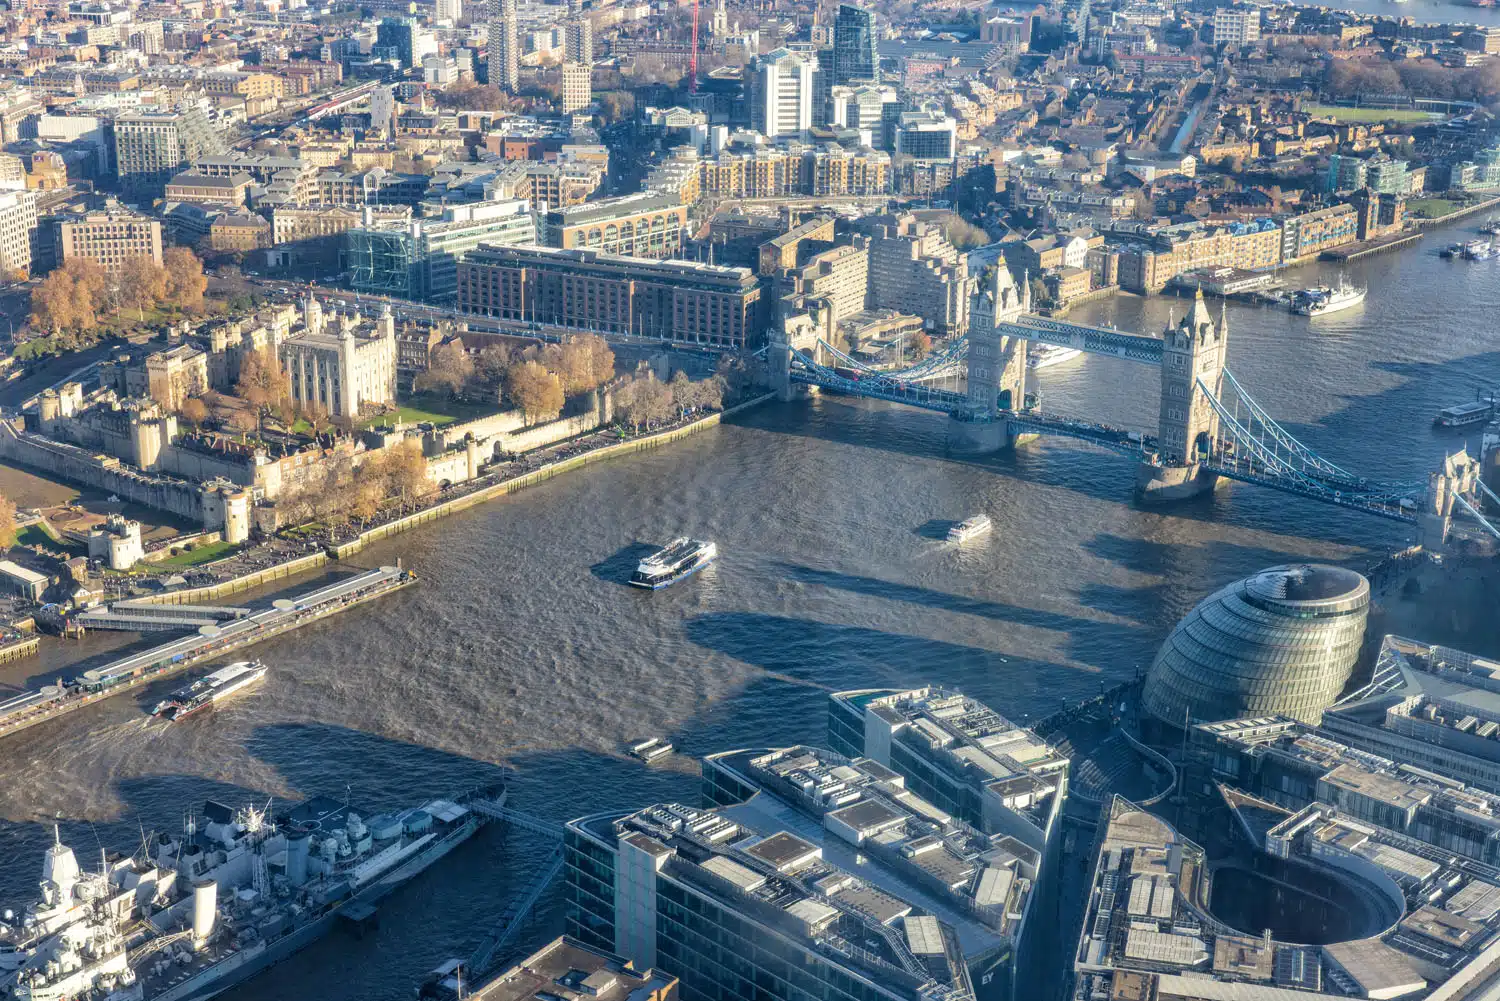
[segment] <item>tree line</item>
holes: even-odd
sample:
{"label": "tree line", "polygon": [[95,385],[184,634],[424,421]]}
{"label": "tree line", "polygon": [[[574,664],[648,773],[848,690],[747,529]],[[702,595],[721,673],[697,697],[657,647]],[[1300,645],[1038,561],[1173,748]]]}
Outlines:
{"label": "tree line", "polygon": [[104,313],[134,308],[142,320],[146,309],[164,305],[192,315],[202,311],[207,283],[200,260],[189,248],[175,247],[165,250],[162,265],[149,256],[142,255],[126,259],[113,275],[98,262],[88,258],[72,258],[55,270],[31,294],[32,325],[55,336],[69,331],[88,332],[97,327]]}
{"label": "tree line", "polygon": [[636,432],[676,416],[680,419],[697,410],[722,408],[726,382],[723,376],[716,374],[702,380],[692,380],[683,370],[678,370],[669,382],[663,383],[650,370],[627,377],[616,385],[613,392],[615,418],[631,425]]}
{"label": "tree line", "polygon": [[603,385],[614,376],[615,357],[607,342],[595,334],[579,334],[559,343],[527,346],[519,349],[505,344],[491,344],[472,354],[459,337],[437,346],[431,353],[428,370],[417,377],[415,387],[418,391],[444,391],[456,395],[486,396],[503,404],[507,403],[521,410],[528,425],[558,417],[568,399]]}
{"label": "tree line", "polygon": [[427,465],[419,444],[410,440],[366,455],[358,464],[352,456],[342,456],[332,461],[309,467],[304,479],[276,501],[286,524],[305,524],[316,520],[337,528],[352,518],[367,524],[387,502],[398,500],[402,509],[419,506],[434,495],[438,489],[427,476]]}
{"label": "tree line", "polygon": [[1409,95],[1414,98],[1473,101],[1491,107],[1500,101],[1500,65],[1491,60],[1470,68],[1445,67],[1427,60],[1410,60],[1399,62],[1357,62],[1353,60],[1331,60],[1324,81],[1324,91],[1329,97],[1348,99],[1378,95]]}

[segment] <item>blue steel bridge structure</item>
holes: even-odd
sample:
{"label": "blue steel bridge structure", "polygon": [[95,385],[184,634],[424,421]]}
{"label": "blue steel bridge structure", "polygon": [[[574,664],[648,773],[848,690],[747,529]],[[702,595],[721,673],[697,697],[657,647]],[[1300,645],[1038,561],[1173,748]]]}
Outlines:
{"label": "blue steel bridge structure", "polygon": [[[1476,464],[1461,452],[1425,481],[1397,482],[1366,477],[1340,466],[1297,439],[1262,407],[1222,362],[1225,329],[1211,321],[1200,297],[1182,323],[1155,337],[1031,314],[1024,299],[1009,294],[997,277],[992,290],[975,297],[969,335],[954,340],[912,366],[893,371],[873,367],[813,335],[781,342],[786,383],[909,405],[951,415],[954,424],[999,425],[1006,430],[997,440],[1009,445],[1034,434],[1064,436],[1142,460],[1143,470],[1191,469],[1191,481],[1210,486],[1219,478],[1241,481],[1441,532],[1446,538],[1449,514],[1467,513],[1497,539],[1500,533],[1480,511],[1482,493],[1500,506],[1500,501],[1478,477]],[[1153,433],[1047,412],[1024,393],[1026,345],[1034,343],[1066,347],[1156,368],[1162,372],[1161,426]],[[963,372],[969,389],[959,393],[933,383]],[[1442,526],[1423,526],[1424,515],[1438,518]],[[1000,402],[986,406],[986,391]]]}

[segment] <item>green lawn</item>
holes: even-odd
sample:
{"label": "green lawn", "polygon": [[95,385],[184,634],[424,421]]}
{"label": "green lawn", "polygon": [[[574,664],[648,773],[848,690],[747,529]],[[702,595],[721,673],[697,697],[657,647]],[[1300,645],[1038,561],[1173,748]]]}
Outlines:
{"label": "green lawn", "polygon": [[59,545],[37,524],[32,524],[18,530],[14,543],[24,546],[41,546],[45,548],[54,548]]}
{"label": "green lawn", "polygon": [[1436,219],[1450,214],[1464,207],[1464,203],[1442,198],[1424,198],[1409,201],[1406,206],[1406,211],[1421,218]]}
{"label": "green lawn", "polygon": [[1446,117],[1439,113],[1428,112],[1406,109],[1355,108],[1347,107],[1314,105],[1302,109],[1310,114],[1319,117],[1332,117],[1339,122],[1370,123],[1390,121],[1403,122],[1423,122]]}
{"label": "green lawn", "polygon": [[395,412],[375,416],[359,422],[356,427],[365,428],[383,424],[387,425],[399,422],[429,422],[439,427],[462,421],[467,421],[498,412],[498,405],[481,406],[428,394],[422,394],[400,405]]}
{"label": "green lawn", "polygon": [[237,545],[223,542],[196,545],[193,549],[150,564],[157,567],[184,567],[202,564],[225,557],[237,549]]}

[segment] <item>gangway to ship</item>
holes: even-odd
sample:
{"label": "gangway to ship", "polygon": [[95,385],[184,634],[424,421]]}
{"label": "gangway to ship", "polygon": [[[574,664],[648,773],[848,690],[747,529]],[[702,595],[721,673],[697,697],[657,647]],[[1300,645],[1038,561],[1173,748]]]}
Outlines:
{"label": "gangway to ship", "polygon": [[562,840],[564,833],[564,826],[498,804],[491,800],[481,799],[474,799],[465,804],[477,813],[521,827],[555,840]]}
{"label": "gangway to ship", "polygon": [[500,955],[526,924],[532,911],[544,893],[562,870],[564,859],[563,849],[559,843],[542,865],[539,874],[525,890],[512,899],[471,956],[466,967],[471,977],[479,978],[489,970],[496,956]]}
{"label": "gangway to ship", "polygon": [[537,904],[564,867],[563,840],[564,828],[560,825],[502,805],[490,799],[470,799],[466,805],[473,811],[487,817],[504,822],[541,835],[556,844],[538,869],[535,878],[520,892],[513,896],[466,961],[451,959],[438,968],[419,990],[419,997],[457,998],[461,985],[478,984],[527,924]]}

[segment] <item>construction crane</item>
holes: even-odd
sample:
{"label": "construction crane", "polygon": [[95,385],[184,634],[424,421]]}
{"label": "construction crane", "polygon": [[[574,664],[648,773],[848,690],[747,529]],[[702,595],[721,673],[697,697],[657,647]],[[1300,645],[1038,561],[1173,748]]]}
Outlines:
{"label": "construction crane", "polygon": [[692,26],[690,60],[689,72],[690,76],[689,93],[696,93],[698,82],[699,8],[699,0],[692,0]]}

